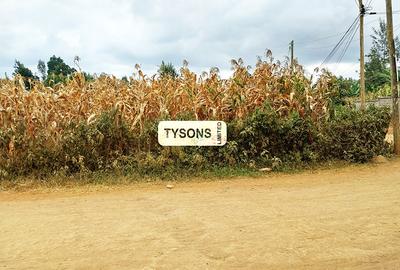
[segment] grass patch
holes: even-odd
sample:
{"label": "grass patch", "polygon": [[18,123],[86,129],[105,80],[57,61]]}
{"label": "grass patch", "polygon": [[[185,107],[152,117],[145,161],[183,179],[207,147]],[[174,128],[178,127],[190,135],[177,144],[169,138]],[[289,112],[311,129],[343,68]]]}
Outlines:
{"label": "grass patch", "polygon": [[31,176],[21,176],[11,179],[0,181],[0,191],[13,191],[20,192],[38,189],[48,188],[53,189],[62,188],[71,189],[80,187],[113,186],[121,186],[147,183],[192,182],[231,180],[243,178],[266,178],[274,176],[283,176],[289,174],[294,174],[319,171],[341,169],[351,167],[357,168],[374,165],[371,163],[362,164],[339,160],[329,161],[309,164],[299,163],[286,164],[270,172],[260,172],[258,168],[252,168],[240,166],[227,166],[223,167],[213,166],[206,169],[196,171],[174,170],[170,169],[163,174],[149,174],[145,175],[140,173],[115,171],[101,172],[97,171],[93,172],[78,173],[73,175],[56,175],[43,177]]}

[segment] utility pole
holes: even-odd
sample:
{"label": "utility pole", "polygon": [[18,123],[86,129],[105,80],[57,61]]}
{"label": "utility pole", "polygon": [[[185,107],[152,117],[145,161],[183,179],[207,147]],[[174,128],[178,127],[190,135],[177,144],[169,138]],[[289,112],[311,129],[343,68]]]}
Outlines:
{"label": "utility pole", "polygon": [[392,116],[393,127],[394,145],[394,152],[396,155],[400,155],[400,136],[399,138],[400,133],[399,126],[399,104],[398,99],[399,95],[398,90],[398,83],[396,62],[395,55],[395,48],[393,34],[393,25],[392,4],[392,0],[386,0],[386,5],[387,27],[387,39],[389,51],[389,58],[391,69],[391,81],[393,109]]}
{"label": "utility pole", "polygon": [[366,101],[365,82],[365,70],[364,49],[364,16],[366,12],[365,6],[364,5],[361,0],[359,0],[360,18],[360,92],[361,110],[365,110],[366,106]]}
{"label": "utility pole", "polygon": [[293,70],[294,66],[294,41],[293,39],[290,43],[290,62],[291,70]]}

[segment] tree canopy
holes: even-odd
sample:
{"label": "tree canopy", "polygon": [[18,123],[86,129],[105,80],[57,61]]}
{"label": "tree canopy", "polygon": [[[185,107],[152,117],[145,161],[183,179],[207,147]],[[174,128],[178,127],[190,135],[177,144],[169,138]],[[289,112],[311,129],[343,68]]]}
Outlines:
{"label": "tree canopy", "polygon": [[172,63],[167,63],[167,64],[163,61],[162,61],[160,66],[158,70],[158,73],[160,77],[165,77],[167,76],[175,78],[178,77],[178,74],[175,68]]}
{"label": "tree canopy", "polygon": [[22,76],[26,88],[28,91],[31,87],[32,81],[40,79],[35,75],[34,75],[32,71],[24,65],[24,64],[17,60],[15,60],[13,76],[19,75]]}
{"label": "tree canopy", "polygon": [[17,60],[15,60],[14,69],[13,75],[19,75],[25,78],[30,78],[34,79],[35,77],[33,73],[29,68],[25,67],[25,65],[19,61]]}
{"label": "tree canopy", "polygon": [[65,63],[63,59],[54,55],[49,59],[49,60],[47,64],[47,72],[48,76],[52,74],[59,75],[67,76],[72,74],[72,73],[76,72],[76,70]]}
{"label": "tree canopy", "polygon": [[[60,57],[56,57],[54,54],[49,60],[47,63],[47,76],[44,76],[46,70],[46,66],[45,66],[43,61],[39,60],[38,67],[39,71],[41,72],[45,85],[49,86],[53,86],[56,84],[65,82],[71,74],[72,74],[77,71],[64,62],[64,60]],[[39,70],[39,65],[40,65],[40,69]]]}
{"label": "tree canopy", "polygon": [[47,68],[45,62],[43,60],[39,60],[38,63],[37,68],[39,72],[41,75],[43,81],[46,80],[47,76]]}
{"label": "tree canopy", "polygon": [[[384,21],[380,20],[378,28],[373,28],[373,34],[371,35],[372,41],[372,46],[365,66],[366,84],[366,89],[371,92],[375,92],[386,85],[390,83],[389,54],[387,44],[387,37],[386,24]],[[396,56],[399,57],[400,49],[400,42],[399,37],[395,37]]]}

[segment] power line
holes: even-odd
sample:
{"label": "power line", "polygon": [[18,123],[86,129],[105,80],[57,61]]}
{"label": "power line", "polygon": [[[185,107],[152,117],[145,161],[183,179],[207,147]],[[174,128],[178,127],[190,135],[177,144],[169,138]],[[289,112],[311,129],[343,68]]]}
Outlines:
{"label": "power line", "polygon": [[[296,40],[296,45],[305,45],[309,45],[316,42],[317,41],[325,40],[327,39],[331,39],[331,38],[339,36],[347,32],[348,31],[343,31],[338,33],[326,36],[325,36],[311,40],[305,41],[301,42],[303,41],[297,42]],[[373,23],[379,20],[380,19],[375,19],[371,21],[365,23],[365,25],[368,25]],[[332,44],[331,46],[333,46]],[[308,46],[304,46],[306,47]]]}
{"label": "power line", "polygon": [[[345,34],[350,30],[348,29],[345,31],[334,34],[319,37],[315,39],[309,40],[305,40],[298,42],[296,41],[297,48],[303,50],[316,50],[330,48],[338,44],[333,44],[326,46],[312,47],[312,45],[313,45],[319,41],[331,39],[338,36]],[[283,45],[278,48],[275,47],[276,51],[281,52],[285,50],[286,51],[288,47],[286,46],[288,45]],[[367,22],[366,21],[365,25],[369,25],[378,21],[380,19],[378,18],[375,19]],[[358,38],[352,40],[355,41],[359,40],[359,38],[357,39]],[[352,26],[355,23],[353,22]]]}
{"label": "power line", "polygon": [[339,41],[334,47],[328,55],[324,60],[321,65],[322,66],[329,62],[341,47],[343,44],[348,42],[349,38],[353,37],[355,29],[357,29],[359,24],[359,19],[360,15],[358,15],[350,26],[342,37]]}
{"label": "power line", "polygon": [[[353,42],[358,41],[361,39],[359,38],[355,38],[355,36],[359,28],[359,23],[355,24],[353,23],[345,33],[340,41],[336,44],[328,46],[313,48],[309,48],[311,51],[311,49],[315,50],[328,48],[332,48],[332,46],[335,46],[330,53],[325,59],[321,66],[326,64],[331,61],[334,57],[335,55],[339,55],[337,58],[336,63],[340,63],[343,59],[347,52]],[[380,19],[374,19],[374,20],[367,22],[365,25],[373,23],[379,20]]]}
{"label": "power line", "polygon": [[[316,49],[314,50],[322,49],[331,48],[336,45],[336,43],[325,46],[313,47],[309,45],[313,45],[313,41],[316,41],[314,40],[311,41],[306,43],[298,43],[296,42],[297,46],[299,44],[306,44],[308,45],[304,46],[297,47],[301,49],[311,50]],[[368,25],[378,21],[380,19],[375,19],[366,23],[364,24],[367,25]],[[343,32],[329,36],[330,37],[335,37],[345,33],[347,32],[345,31]],[[317,41],[320,40],[327,39],[329,38],[320,38],[322,39],[317,39]],[[352,40],[355,41],[359,40],[359,38],[356,38]]]}
{"label": "power line", "polygon": [[343,31],[343,32],[338,33],[326,36],[311,40],[300,42],[296,42],[297,46],[299,43],[300,45],[303,44],[307,44],[314,43],[314,42],[328,39],[339,36],[345,33],[347,31]]}
{"label": "power line", "polygon": [[337,63],[340,63],[345,55],[349,47],[353,40],[356,33],[357,33],[360,26],[360,24],[357,24],[357,26],[353,32],[352,36],[351,37],[348,41],[342,53],[339,58]]}

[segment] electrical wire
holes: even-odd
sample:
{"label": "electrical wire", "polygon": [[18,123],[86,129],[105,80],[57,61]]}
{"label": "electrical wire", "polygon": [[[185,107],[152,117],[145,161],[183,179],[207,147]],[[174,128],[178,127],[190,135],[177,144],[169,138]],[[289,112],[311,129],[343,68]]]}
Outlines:
{"label": "electrical wire", "polygon": [[328,39],[339,36],[345,33],[347,31],[343,31],[343,32],[338,33],[326,36],[321,37],[316,39],[300,42],[296,42],[297,45],[301,44],[299,45],[305,44],[305,45],[316,42],[317,41],[325,40]]}
{"label": "electrical wire", "polygon": [[[315,44],[319,41],[331,39],[338,36],[343,35],[342,38],[346,36],[346,35],[351,36],[353,36],[352,40],[351,40],[349,45],[347,45],[346,41],[342,41],[342,43],[340,47],[344,44],[346,44],[345,47],[349,47],[352,42],[359,40],[359,38],[354,39],[355,34],[353,35],[353,31],[348,31],[352,29],[351,28],[359,18],[359,16],[358,16],[351,26],[345,31],[338,33],[330,35],[320,37],[315,39],[296,42],[297,48],[301,50],[319,50],[328,48],[332,48],[334,45],[335,47],[339,44],[334,44],[327,46],[323,46],[315,47],[311,46]],[[379,20],[379,18],[372,20],[365,23],[364,25],[368,25],[373,23]],[[281,46],[278,51],[288,50],[287,49],[287,45]],[[327,56],[328,60],[326,58],[323,63],[324,64],[325,64],[325,60],[330,61],[332,57]],[[372,0],[370,0],[368,4],[372,4]],[[356,26],[358,30],[358,28],[360,26]],[[335,49],[338,50],[339,48]],[[368,15],[370,14],[365,14]]]}
{"label": "electrical wire", "polygon": [[[356,20],[358,21],[355,25],[353,21],[353,23],[346,32],[344,36],[342,38],[335,46],[330,53],[325,59],[323,63],[320,65],[322,66],[328,63],[333,59],[335,55],[339,55],[336,62],[334,63],[340,64],[343,58],[346,54],[351,44],[355,41],[359,41],[361,39],[359,38],[354,38],[359,29],[360,25],[358,20],[359,16],[358,16]],[[377,21],[379,19],[375,19],[365,24],[365,25],[370,24]]]}
{"label": "electrical wire", "polygon": [[[330,39],[334,37],[336,37],[346,33],[346,31],[344,31],[342,32],[326,36],[321,37],[316,39],[305,41],[296,42],[296,45],[306,45],[302,48],[306,48],[310,46],[307,45],[311,45],[311,44],[316,42],[317,41],[325,40]],[[364,25],[368,25],[373,23],[379,20],[379,18],[372,20],[365,23]],[[331,47],[335,45],[334,43],[333,45],[327,46],[330,47]]]}
{"label": "electrical wire", "polygon": [[[309,45],[313,45],[314,41],[317,41],[332,38],[330,37],[335,37],[345,33],[347,32],[345,31],[337,34],[336,34],[323,38],[316,39],[309,42],[304,42],[300,43],[296,42],[296,45],[302,45],[304,44],[306,46],[301,46],[297,48],[304,50],[317,50],[322,49],[331,48],[337,44],[331,44],[326,46],[322,46],[314,47]],[[380,19],[375,19],[370,21],[369,21],[364,24],[365,26],[373,23],[378,21]],[[359,38],[358,38],[354,39],[352,40],[355,41],[359,40]]]}
{"label": "electrical wire", "polygon": [[357,24],[357,26],[353,32],[352,36],[350,38],[344,48],[344,49],[339,57],[337,62],[338,64],[341,63],[342,60],[345,55],[346,54],[349,47],[353,40],[356,33],[357,33],[360,26],[360,24]]}
{"label": "electrical wire", "polygon": [[350,37],[351,40],[354,35],[354,33],[359,26],[359,19],[360,15],[358,15],[350,26],[342,37],[339,41],[334,47],[328,55],[324,60],[321,65],[322,66],[326,64],[331,61],[331,60],[338,51],[342,46],[343,44],[347,44],[347,43]]}

